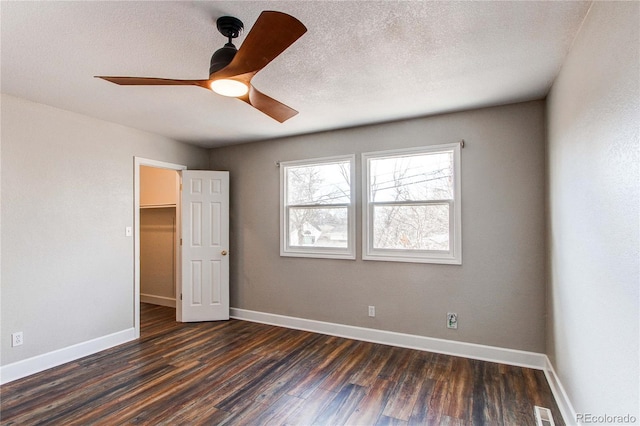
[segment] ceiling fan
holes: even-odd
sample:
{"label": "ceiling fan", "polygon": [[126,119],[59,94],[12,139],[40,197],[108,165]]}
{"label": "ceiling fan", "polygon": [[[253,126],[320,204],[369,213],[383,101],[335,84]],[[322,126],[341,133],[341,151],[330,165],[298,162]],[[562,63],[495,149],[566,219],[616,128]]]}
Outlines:
{"label": "ceiling fan", "polygon": [[94,76],[120,85],[192,85],[211,90],[224,96],[235,97],[245,102],[281,123],[296,115],[297,111],[258,91],[251,83],[251,78],[291,45],[307,31],[306,27],[295,18],[285,13],[273,11],[263,11],[260,15],[238,50],[231,41],[238,37],[244,27],[239,19],[228,16],[219,17],[216,22],[219,33],[228,38],[228,42],[214,53],[211,59],[208,79],[200,80],[186,80],[140,77]]}

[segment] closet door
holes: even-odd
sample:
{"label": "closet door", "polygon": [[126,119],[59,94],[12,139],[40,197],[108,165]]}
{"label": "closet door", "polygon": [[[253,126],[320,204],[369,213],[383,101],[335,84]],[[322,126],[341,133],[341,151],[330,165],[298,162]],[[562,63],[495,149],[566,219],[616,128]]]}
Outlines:
{"label": "closet door", "polygon": [[182,178],[181,201],[181,236],[182,240],[181,253],[181,262],[182,292],[177,302],[181,304],[181,322],[225,320],[229,319],[229,172],[184,170],[180,173]]}

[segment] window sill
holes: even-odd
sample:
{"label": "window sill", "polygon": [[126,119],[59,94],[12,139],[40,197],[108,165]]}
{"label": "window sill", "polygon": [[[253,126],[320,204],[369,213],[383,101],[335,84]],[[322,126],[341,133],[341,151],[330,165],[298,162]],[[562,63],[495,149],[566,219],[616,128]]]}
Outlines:
{"label": "window sill", "polygon": [[448,256],[438,257],[426,257],[404,256],[400,255],[378,254],[368,254],[363,256],[363,260],[370,261],[383,261],[394,262],[415,263],[438,264],[462,265],[462,261],[461,257],[452,257]]}
{"label": "window sill", "polygon": [[309,258],[332,259],[353,260],[357,259],[354,253],[346,253],[324,252],[310,252],[288,251],[281,251],[280,256],[283,257],[296,257]]}

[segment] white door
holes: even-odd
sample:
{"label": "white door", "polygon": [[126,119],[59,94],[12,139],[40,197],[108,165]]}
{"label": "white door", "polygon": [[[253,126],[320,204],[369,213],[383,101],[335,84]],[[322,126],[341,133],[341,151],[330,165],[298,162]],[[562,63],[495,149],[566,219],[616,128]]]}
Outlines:
{"label": "white door", "polygon": [[229,172],[221,171],[205,171],[185,170],[181,172],[182,179],[181,202],[181,236],[182,240],[181,263],[182,292],[178,301],[180,310],[178,320],[185,322],[225,320],[229,318]]}

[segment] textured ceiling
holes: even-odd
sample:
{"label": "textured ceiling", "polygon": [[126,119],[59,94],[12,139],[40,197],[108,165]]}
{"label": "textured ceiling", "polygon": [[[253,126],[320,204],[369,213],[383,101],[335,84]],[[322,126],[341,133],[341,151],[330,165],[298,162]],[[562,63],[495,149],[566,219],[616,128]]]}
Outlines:
{"label": "textured ceiling", "polygon": [[[207,147],[334,129],[452,111],[542,98],[546,95],[588,10],[590,2],[436,2],[354,1],[332,2],[309,1],[123,2],[0,2],[1,92]],[[92,77],[96,75],[118,75],[190,79],[207,79],[210,56],[227,41],[216,31],[215,18],[229,14],[244,21],[246,35],[262,10],[276,10],[292,14],[307,26],[308,32],[252,79],[257,89],[301,112],[282,125],[238,100],[225,98],[198,87],[168,86],[118,86]],[[242,45],[243,35],[235,43]]]}

